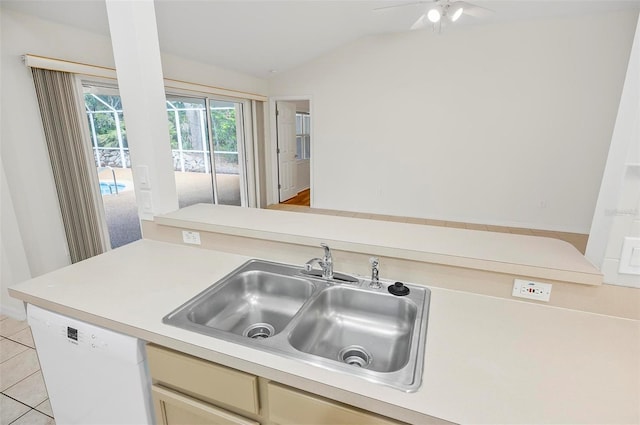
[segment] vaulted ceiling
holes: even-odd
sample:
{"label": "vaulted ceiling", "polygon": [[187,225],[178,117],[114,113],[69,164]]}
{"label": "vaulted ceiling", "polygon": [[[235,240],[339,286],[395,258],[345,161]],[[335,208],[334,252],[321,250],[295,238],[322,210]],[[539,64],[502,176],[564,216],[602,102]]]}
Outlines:
{"label": "vaulted ceiling", "polygon": [[[189,59],[219,66],[266,79],[274,73],[290,69],[333,49],[367,35],[406,31],[433,1],[415,2],[404,7],[379,10],[374,9],[391,5],[411,3],[411,1],[375,0],[303,0],[289,1],[255,0],[156,0],[156,14],[161,50]],[[469,2],[495,11],[490,16],[480,19],[465,15],[457,22],[448,26],[445,31],[457,31],[473,25],[488,25],[511,21],[598,13],[624,9],[640,10],[640,0],[513,0],[509,1],[480,0]],[[104,0],[2,0],[0,4],[4,7],[108,36],[109,30]],[[423,30],[426,36],[433,36],[432,29]]]}

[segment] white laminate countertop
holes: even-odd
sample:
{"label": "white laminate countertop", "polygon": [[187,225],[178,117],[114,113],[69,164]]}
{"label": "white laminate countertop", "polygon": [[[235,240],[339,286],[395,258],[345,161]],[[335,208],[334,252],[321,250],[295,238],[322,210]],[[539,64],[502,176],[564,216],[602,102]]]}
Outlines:
{"label": "white laminate countertop", "polygon": [[597,285],[602,284],[602,275],[575,247],[564,241],[549,238],[434,226],[370,220],[356,218],[206,204],[196,204],[174,212],[154,217],[154,221],[161,225],[292,243],[317,245],[320,241],[329,242],[333,248],[357,252],[377,252],[381,255],[475,269],[584,284]]}
{"label": "white laminate countertop", "polygon": [[50,310],[234,367],[240,364],[257,364],[274,372],[270,375],[296,376],[450,421],[462,423],[640,423],[640,323],[636,321],[432,287],[422,387],[416,393],[406,393],[337,372],[320,369],[298,361],[166,325],[161,322],[162,317],[249,259],[232,254],[149,240],[142,240],[126,246],[14,286],[9,290],[12,296]]}

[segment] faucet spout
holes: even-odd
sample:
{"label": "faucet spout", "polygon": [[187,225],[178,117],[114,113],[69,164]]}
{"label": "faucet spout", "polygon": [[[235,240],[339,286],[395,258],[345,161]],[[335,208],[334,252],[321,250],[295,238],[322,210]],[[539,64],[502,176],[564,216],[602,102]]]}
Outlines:
{"label": "faucet spout", "polygon": [[333,278],[333,263],[331,251],[329,246],[325,243],[321,243],[321,245],[324,249],[324,255],[322,269],[323,267],[323,277],[329,279]]}

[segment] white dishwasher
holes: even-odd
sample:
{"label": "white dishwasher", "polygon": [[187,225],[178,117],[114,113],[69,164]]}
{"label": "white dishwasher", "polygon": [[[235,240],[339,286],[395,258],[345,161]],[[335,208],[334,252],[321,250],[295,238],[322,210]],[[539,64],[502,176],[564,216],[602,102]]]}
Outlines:
{"label": "white dishwasher", "polygon": [[56,423],[60,425],[73,424],[136,425],[153,424],[152,402],[150,394],[150,378],[147,370],[145,350],[143,341],[51,312],[29,304],[27,308],[28,322],[31,328]]}

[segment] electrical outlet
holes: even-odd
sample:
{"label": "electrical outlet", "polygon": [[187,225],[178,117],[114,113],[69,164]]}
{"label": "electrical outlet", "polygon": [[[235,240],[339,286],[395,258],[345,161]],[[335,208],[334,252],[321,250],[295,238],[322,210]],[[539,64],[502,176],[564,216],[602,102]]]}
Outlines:
{"label": "electrical outlet", "polygon": [[201,243],[200,236],[199,232],[191,231],[182,231],[183,241],[184,243],[191,244],[200,245]]}
{"label": "electrical outlet", "polygon": [[619,267],[618,272],[624,274],[631,274],[640,275],[640,238],[625,237],[623,242],[622,253],[620,257]]}
{"label": "electrical outlet", "polygon": [[549,284],[519,279],[515,279],[513,289],[512,296],[548,302],[550,297],[552,286],[553,285]]}

